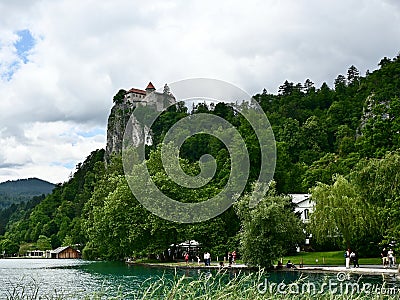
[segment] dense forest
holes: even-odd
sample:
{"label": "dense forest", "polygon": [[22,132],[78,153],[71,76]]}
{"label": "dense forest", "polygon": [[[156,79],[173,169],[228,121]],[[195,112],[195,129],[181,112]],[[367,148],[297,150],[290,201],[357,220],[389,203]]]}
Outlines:
{"label": "dense forest", "polygon": [[51,193],[55,186],[55,185],[46,181],[36,178],[29,178],[27,179],[21,179],[13,181],[8,181],[0,183],[0,209],[7,208],[13,204],[17,204],[21,202],[25,202],[31,199],[35,196],[44,195]]}
{"label": "dense forest", "polygon": [[382,245],[391,244],[396,248],[399,240],[400,166],[400,55],[392,59],[382,58],[377,69],[362,76],[355,66],[350,66],[346,73],[338,75],[331,88],[326,82],[317,88],[309,78],[303,83],[283,82],[277,94],[270,94],[265,89],[254,97],[269,118],[276,139],[277,161],[274,179],[268,192],[258,206],[252,209],[247,206],[259,169],[260,146],[254,133],[247,121],[228,104],[220,103],[213,105],[199,104],[190,112],[181,104],[171,107],[159,117],[152,128],[153,144],[147,147],[147,166],[152,179],[164,193],[179,201],[204,201],[221,190],[229,177],[231,164],[228,150],[217,138],[204,134],[197,134],[186,140],[180,150],[180,163],[185,172],[194,175],[199,173],[198,159],[207,152],[217,159],[217,172],[211,181],[202,189],[179,188],[168,176],[162,166],[160,145],[168,129],[179,120],[191,114],[203,113],[216,114],[235,126],[243,138],[250,155],[251,171],[247,187],[238,201],[221,215],[205,222],[192,224],[180,224],[161,219],[147,211],[133,196],[125,179],[120,155],[115,155],[108,163],[104,164],[104,150],[97,150],[91,153],[85,161],[77,166],[74,176],[67,182],[56,187],[52,194],[0,212],[1,218],[7,221],[0,233],[0,250],[10,254],[21,253],[31,248],[52,248],[62,245],[75,245],[83,250],[84,257],[114,260],[130,256],[149,256],[161,254],[172,244],[194,239],[200,242],[204,249],[216,256],[237,249],[247,263],[269,266],[274,259],[291,251],[304,240],[303,225],[294,213],[288,193],[311,193],[316,205],[306,232],[313,234],[312,245],[315,249],[331,249],[350,247],[358,249],[361,255],[376,255]]}

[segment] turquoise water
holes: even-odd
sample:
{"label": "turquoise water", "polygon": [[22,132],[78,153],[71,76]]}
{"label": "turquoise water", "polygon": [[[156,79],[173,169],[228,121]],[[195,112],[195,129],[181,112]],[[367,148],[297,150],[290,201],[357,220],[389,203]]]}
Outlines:
{"label": "turquoise water", "polygon": [[[141,288],[142,283],[146,280],[156,280],[161,277],[173,278],[176,270],[170,269],[153,268],[142,266],[129,266],[121,262],[96,262],[80,260],[22,259],[0,259],[0,299],[7,299],[15,290],[20,296],[22,292],[27,295],[35,292],[35,287],[39,287],[38,295],[61,295],[67,298],[79,299],[85,296],[99,293],[109,296],[114,296],[120,294],[131,294]],[[351,282],[369,282],[377,285],[396,286],[400,287],[400,282],[393,277],[367,276],[360,277],[352,274]],[[268,282],[282,282],[289,283],[298,279],[300,275],[296,272],[274,272],[267,275]],[[198,278],[200,274],[215,276],[216,273],[205,270],[177,270],[176,276],[185,275],[192,278]],[[307,281],[314,282],[321,282],[329,279],[336,280],[336,274],[307,274]],[[232,273],[227,275],[236,275]]]}
{"label": "turquoise water", "polygon": [[78,299],[84,296],[100,292],[109,295],[117,295],[119,291],[127,292],[137,290],[140,286],[142,282],[149,278],[156,279],[164,275],[173,277],[174,270],[166,270],[142,267],[140,266],[131,267],[121,262],[96,262],[80,260],[62,259],[57,260],[47,259],[2,259],[0,262],[0,299],[6,299],[15,289],[19,293],[32,294],[35,287],[39,287],[39,295],[61,295]]}

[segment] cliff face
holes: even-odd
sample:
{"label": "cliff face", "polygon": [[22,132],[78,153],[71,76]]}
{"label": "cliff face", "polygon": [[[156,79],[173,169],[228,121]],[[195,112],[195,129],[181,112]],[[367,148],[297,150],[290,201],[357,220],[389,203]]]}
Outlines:
{"label": "cliff face", "polygon": [[[132,113],[137,106],[152,106],[157,111],[162,111],[171,104],[175,103],[175,99],[170,93],[160,93],[153,91],[146,96],[141,102],[131,102],[127,97],[122,101],[115,103],[111,110],[108,120],[107,131],[107,142],[105,156],[106,163],[107,161],[108,163],[112,154],[121,154],[122,152],[123,141],[125,129],[128,128],[128,133],[131,137],[131,141],[134,146],[145,143],[150,145],[152,140],[150,129],[143,125],[134,117],[130,119]],[[129,120],[131,120],[129,126],[127,127]]]}
{"label": "cliff face", "polygon": [[132,105],[126,102],[122,103],[116,103],[112,108],[108,119],[107,132],[107,142],[105,156],[106,161],[108,161],[113,153],[122,153],[122,144],[125,128],[129,120],[130,116],[133,111]]}

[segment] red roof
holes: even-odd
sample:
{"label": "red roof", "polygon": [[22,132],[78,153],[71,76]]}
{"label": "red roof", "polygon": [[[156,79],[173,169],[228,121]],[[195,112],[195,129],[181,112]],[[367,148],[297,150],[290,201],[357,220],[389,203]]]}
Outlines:
{"label": "red roof", "polygon": [[127,93],[127,94],[130,93],[134,93],[139,94],[146,95],[146,91],[134,88],[131,88]]}
{"label": "red roof", "polygon": [[150,81],[146,88],[146,90],[149,89],[154,89],[155,91],[155,88],[151,82]]}

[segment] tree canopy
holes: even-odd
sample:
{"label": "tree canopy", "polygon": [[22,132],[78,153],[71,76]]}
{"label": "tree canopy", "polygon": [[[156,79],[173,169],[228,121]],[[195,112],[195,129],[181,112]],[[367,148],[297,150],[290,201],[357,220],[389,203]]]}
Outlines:
{"label": "tree canopy", "polygon": [[[239,247],[246,261],[255,265],[270,265],[274,258],[291,250],[299,238],[299,219],[293,214],[287,194],[311,192],[316,205],[309,230],[321,243],[328,238],[340,239],[346,244],[373,253],[379,245],[400,243],[399,193],[400,145],[400,60],[398,56],[391,59],[386,57],[380,61],[377,69],[364,75],[353,65],[333,80],[331,88],[325,81],[319,88],[308,77],[304,83],[284,81],[277,94],[271,94],[265,89],[253,96],[267,116],[274,132],[277,152],[277,162],[274,178],[276,186],[254,209],[244,208],[260,169],[260,155],[262,147],[250,125],[232,106],[222,103],[210,105],[202,103],[193,106],[190,112],[181,102],[161,114],[152,127],[153,145],[146,145],[146,161],[153,180],[162,191],[180,201],[204,201],[209,195],[218,193],[225,185],[231,173],[232,162],[227,148],[220,140],[209,134],[196,134],[187,139],[179,150],[180,164],[188,174],[197,175],[200,169],[198,160],[205,154],[211,154],[216,160],[216,174],[203,190],[178,187],[168,176],[162,166],[159,148],[169,128],[183,118],[194,114],[205,113],[220,117],[233,124],[243,139],[249,154],[250,174],[245,190],[235,207],[208,221],[194,224],[180,224],[164,220],[148,212],[130,192],[123,170],[120,155],[104,158],[104,150],[93,151],[84,162],[78,164],[74,173],[67,182],[57,185],[51,194],[27,199],[22,203],[12,205],[0,211],[0,250],[10,254],[39,245],[45,248],[73,244],[82,249],[88,258],[119,259],[132,254],[145,255],[159,254],[170,244],[194,239],[202,243],[204,249],[221,256]],[[117,107],[123,100],[125,90],[119,90],[113,99]],[[252,256],[249,251],[252,247],[256,253]],[[284,244],[279,240],[284,236]]]}

